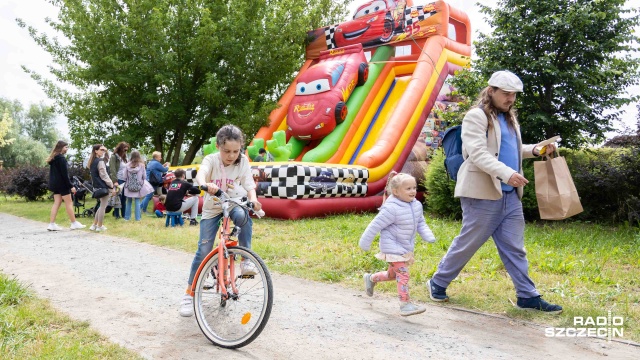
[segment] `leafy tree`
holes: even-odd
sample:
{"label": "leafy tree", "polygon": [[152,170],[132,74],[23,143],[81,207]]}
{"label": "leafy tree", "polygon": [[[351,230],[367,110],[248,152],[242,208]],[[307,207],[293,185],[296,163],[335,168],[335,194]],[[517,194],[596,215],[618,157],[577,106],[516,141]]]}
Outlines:
{"label": "leafy tree", "polygon": [[41,103],[39,104],[32,104],[29,108],[22,125],[22,130],[26,135],[34,140],[42,142],[46,148],[52,148],[60,137],[59,133],[55,127],[55,113],[53,107]]}
{"label": "leafy tree", "polygon": [[[56,65],[52,72],[58,82],[53,82],[25,68],[43,87],[68,119],[73,147],[79,149],[97,141],[111,146],[124,139],[134,147],[148,142],[175,166],[178,162],[181,150],[187,149],[183,164],[190,163],[204,143],[224,124],[233,123],[242,128],[249,138],[266,123],[269,112],[275,108],[277,99],[302,64],[307,31],[341,19],[349,2],[338,3],[328,0],[142,0],[131,2],[116,0],[48,0],[60,9],[57,21],[47,20],[51,26],[69,40],[68,45],[28,27],[33,39],[52,56]],[[70,85],[78,91],[69,91],[58,83]],[[18,24],[23,27],[28,26],[18,18]]]}
{"label": "leafy tree", "polygon": [[5,111],[3,115],[0,118],[0,148],[1,148],[10,144],[16,139],[10,138],[9,135],[13,124],[13,120],[9,115],[9,111]]}
{"label": "leafy tree", "polygon": [[488,22],[494,29],[491,34],[481,34],[476,44],[478,59],[474,66],[487,77],[496,70],[508,69],[519,75],[525,85],[525,89],[517,104],[522,124],[523,142],[533,143],[558,134],[563,137],[563,146],[574,147],[591,143],[599,143],[604,140],[606,132],[613,130],[612,121],[619,119],[620,107],[638,100],[639,95],[627,96],[624,89],[640,82],[640,58],[633,58],[633,54],[638,52],[638,37],[634,35],[634,28],[640,24],[637,8],[624,9],[625,0],[543,0],[537,1],[515,0],[500,0],[496,9],[479,3],[482,12],[487,15]]}
{"label": "leafy tree", "polygon": [[[0,159],[4,161],[3,166],[10,167],[14,167],[20,165],[29,165],[42,166],[53,145],[49,146],[45,146],[40,140],[47,140],[43,138],[38,138],[38,134],[57,133],[52,122],[47,123],[41,120],[53,115],[51,115],[46,111],[47,107],[43,105],[32,105],[29,112],[25,112],[22,105],[18,100],[10,101],[0,97],[0,114],[4,114],[3,119],[9,118],[11,124],[4,138],[13,140],[5,146],[0,146]],[[25,131],[24,124],[31,125],[33,130]],[[35,126],[36,121],[40,127]]]}

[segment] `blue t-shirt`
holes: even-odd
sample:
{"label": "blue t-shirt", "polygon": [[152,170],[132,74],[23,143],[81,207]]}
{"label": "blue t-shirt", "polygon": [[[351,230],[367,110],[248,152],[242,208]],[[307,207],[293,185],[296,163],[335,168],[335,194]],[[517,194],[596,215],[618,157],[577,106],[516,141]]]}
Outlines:
{"label": "blue t-shirt", "polygon": [[[508,125],[504,113],[499,113],[497,117],[499,121],[501,134],[501,140],[498,160],[517,172],[519,169],[518,145],[515,130]],[[500,184],[503,191],[510,191],[514,188],[504,182]]]}

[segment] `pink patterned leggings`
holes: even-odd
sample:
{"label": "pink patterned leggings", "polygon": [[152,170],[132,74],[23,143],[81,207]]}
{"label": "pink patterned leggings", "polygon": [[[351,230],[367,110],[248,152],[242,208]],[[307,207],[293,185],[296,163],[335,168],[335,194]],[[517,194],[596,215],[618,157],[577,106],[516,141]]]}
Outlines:
{"label": "pink patterned leggings", "polygon": [[409,278],[409,274],[408,267],[405,262],[389,262],[389,267],[387,271],[378,272],[372,275],[371,276],[371,280],[375,283],[383,281],[389,281],[396,280],[399,299],[403,302],[408,302],[409,300],[408,286]]}

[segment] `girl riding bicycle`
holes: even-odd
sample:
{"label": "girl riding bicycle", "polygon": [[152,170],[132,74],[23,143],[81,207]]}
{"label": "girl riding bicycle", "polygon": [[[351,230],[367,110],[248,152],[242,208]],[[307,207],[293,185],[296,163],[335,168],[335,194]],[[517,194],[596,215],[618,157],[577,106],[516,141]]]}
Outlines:
{"label": "girl riding bicycle", "polygon": [[[222,191],[232,198],[241,198],[246,196],[253,204],[253,208],[257,211],[261,210],[262,206],[257,200],[254,182],[248,158],[242,153],[245,137],[240,129],[232,125],[225,125],[216,133],[216,146],[220,152],[208,155],[203,159],[196,176],[196,182],[200,185],[206,185],[208,189],[203,202],[198,248],[192,263],[186,293],[183,297],[179,312],[181,316],[193,316],[193,296],[191,292],[192,283],[195,275],[204,257],[212,251],[222,216],[222,209],[214,197],[220,196]],[[246,210],[239,206],[231,208],[230,217],[233,222],[240,230],[238,237],[239,245],[251,249],[252,221]],[[256,275],[255,264],[248,261],[243,261],[240,266],[242,275]]]}

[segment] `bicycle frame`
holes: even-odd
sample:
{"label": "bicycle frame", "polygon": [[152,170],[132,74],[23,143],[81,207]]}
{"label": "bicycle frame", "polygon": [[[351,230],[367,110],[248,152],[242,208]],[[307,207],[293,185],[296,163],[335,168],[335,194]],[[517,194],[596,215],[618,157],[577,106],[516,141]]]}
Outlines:
{"label": "bicycle frame", "polygon": [[[223,299],[228,299],[229,295],[227,289],[229,284],[234,294],[238,293],[236,286],[235,268],[234,263],[235,259],[229,259],[227,247],[238,245],[238,241],[231,238],[230,202],[236,202],[230,199],[222,200],[223,217],[222,224],[219,229],[218,233],[214,239],[218,239],[218,244],[202,261],[193,279],[198,279],[203,268],[209,259],[214,256],[218,256],[218,268],[214,274],[217,281],[216,285],[223,295]],[[191,294],[193,296],[196,290],[196,281],[192,281]]]}

